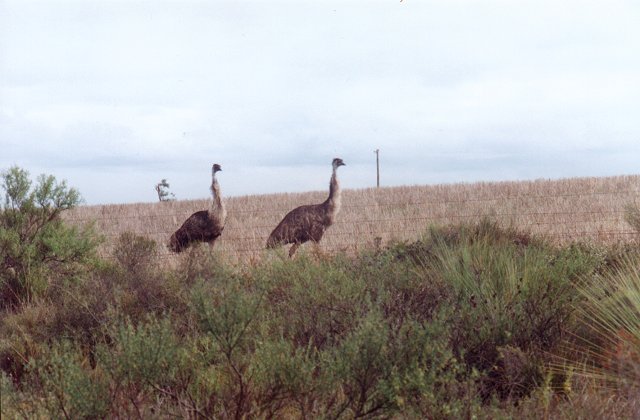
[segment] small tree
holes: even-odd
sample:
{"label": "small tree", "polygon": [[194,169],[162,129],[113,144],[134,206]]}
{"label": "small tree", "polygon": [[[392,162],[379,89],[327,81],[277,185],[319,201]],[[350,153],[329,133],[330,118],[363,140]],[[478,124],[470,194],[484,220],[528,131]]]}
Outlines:
{"label": "small tree", "polygon": [[[158,195],[159,201],[173,201],[175,198],[174,194],[169,192],[168,190],[170,186],[166,179],[162,179],[160,183],[156,184],[155,189]],[[168,197],[171,196],[171,198]]]}
{"label": "small tree", "polygon": [[0,307],[5,308],[29,302],[46,291],[53,278],[71,278],[82,269],[82,263],[93,255],[98,242],[92,229],[88,227],[81,229],[65,225],[60,216],[63,211],[73,208],[81,202],[81,196],[75,188],[68,188],[65,181],[57,182],[53,176],[40,175],[34,188],[27,171],[14,166],[0,175],[1,186],[4,191],[4,204],[0,209]]}

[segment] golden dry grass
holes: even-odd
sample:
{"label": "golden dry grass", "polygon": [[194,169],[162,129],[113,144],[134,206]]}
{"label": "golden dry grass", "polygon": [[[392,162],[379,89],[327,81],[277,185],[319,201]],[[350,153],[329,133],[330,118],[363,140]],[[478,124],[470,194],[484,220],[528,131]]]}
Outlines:
{"label": "golden dry grass", "polygon": [[[483,182],[479,183],[375,188],[343,191],[342,208],[335,223],[326,233],[321,243],[322,250],[328,252],[342,251],[351,252],[372,246],[378,240],[383,244],[393,240],[416,240],[431,224],[444,225],[475,221],[487,215],[503,224],[546,235],[559,243],[579,239],[610,243],[632,239],[636,234],[624,221],[624,206],[630,203],[640,203],[640,175],[510,182]],[[165,247],[170,236],[192,212],[208,208],[208,199],[183,201],[95,206],[81,206],[66,213],[64,217],[70,222],[78,224],[95,221],[97,230],[107,238],[102,250],[108,256],[110,247],[121,233],[129,231],[154,240],[161,245],[158,256],[164,260],[176,260]],[[321,202],[326,198],[327,191],[302,193],[255,195],[226,198],[228,216],[224,233],[215,245],[216,251],[235,261],[258,259],[265,255],[264,246],[268,235],[287,212],[299,205]]]}

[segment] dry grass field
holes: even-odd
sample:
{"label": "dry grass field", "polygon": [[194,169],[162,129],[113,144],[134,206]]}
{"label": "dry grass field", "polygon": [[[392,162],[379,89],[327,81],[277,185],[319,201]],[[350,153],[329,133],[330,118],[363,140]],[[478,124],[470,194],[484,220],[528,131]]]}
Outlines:
{"label": "dry grass field", "polygon": [[[607,243],[630,240],[635,233],[624,221],[624,206],[630,203],[640,203],[640,175],[509,182],[486,182],[478,183],[376,188],[343,191],[342,208],[337,221],[326,233],[320,246],[324,252],[346,251],[351,252],[394,240],[415,240],[432,224],[443,225],[476,221],[486,215],[506,226],[515,226],[546,236],[559,243],[580,239]],[[166,248],[169,237],[192,212],[207,208],[208,199],[199,200],[95,206],[82,206],[66,213],[64,217],[72,223],[81,224],[94,221],[96,228],[107,239],[101,251],[108,256],[112,245],[120,234],[127,231],[152,239],[160,244],[158,257],[165,261],[176,259]],[[226,198],[228,217],[223,235],[215,244],[216,251],[233,261],[257,260],[265,255],[264,246],[270,232],[288,211],[299,205],[320,202],[326,198],[327,191],[316,192],[243,196]],[[203,185],[203,195],[208,186]],[[307,243],[302,249],[312,247]]]}

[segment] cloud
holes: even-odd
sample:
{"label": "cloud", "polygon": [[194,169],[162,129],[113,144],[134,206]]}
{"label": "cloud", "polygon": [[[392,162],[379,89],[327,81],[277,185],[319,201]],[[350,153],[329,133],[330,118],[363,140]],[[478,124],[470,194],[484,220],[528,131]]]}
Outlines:
{"label": "cloud", "polygon": [[65,176],[87,188],[89,203],[155,199],[149,185],[167,177],[180,198],[206,197],[208,170],[213,161],[224,164],[227,194],[325,189],[328,162],[337,155],[346,160],[345,181],[351,187],[371,186],[375,180],[374,149],[380,148],[386,185],[632,172],[639,157],[636,105],[640,92],[640,56],[631,52],[640,50],[639,7],[627,1],[596,2],[508,1],[452,1],[216,2],[106,2],[91,1],[23,2],[8,0],[0,8],[0,168],[15,163]]}

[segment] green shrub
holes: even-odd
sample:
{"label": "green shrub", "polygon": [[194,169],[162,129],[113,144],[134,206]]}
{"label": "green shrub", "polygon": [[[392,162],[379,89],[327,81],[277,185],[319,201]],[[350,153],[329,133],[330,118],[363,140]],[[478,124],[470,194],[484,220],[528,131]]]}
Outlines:
{"label": "green shrub", "polygon": [[12,382],[11,378],[3,372],[0,372],[0,418],[7,419],[15,419],[22,418],[26,419],[37,418],[46,418],[51,416],[38,401],[40,397],[31,392],[20,392]]}
{"label": "green shrub", "polygon": [[135,234],[131,232],[123,232],[117,239],[113,253],[115,259],[127,273],[135,275],[145,274],[149,271],[152,260],[156,250],[156,243],[152,240]]}
{"label": "green shrub", "polygon": [[547,263],[546,254],[527,250],[520,259],[511,248],[501,248],[488,244],[476,244],[456,250],[443,249],[440,269],[446,281],[451,284],[455,295],[453,303],[455,309],[452,315],[452,340],[454,349],[464,349],[466,362],[487,374],[487,395],[496,390],[504,397],[515,391],[528,392],[541,378],[541,372],[536,372],[516,390],[510,388],[506,380],[493,369],[498,363],[500,355],[499,347],[510,345],[525,350],[548,350],[561,338],[564,324],[571,312],[571,296],[568,282],[554,278],[545,269]]}
{"label": "green shrub", "polygon": [[476,383],[478,375],[473,369],[469,370],[465,364],[457,358],[450,344],[449,330],[444,322],[448,317],[438,313],[430,322],[424,323],[409,319],[398,332],[391,337],[387,359],[393,365],[390,376],[384,379],[380,386],[385,397],[395,408],[409,417],[430,418],[473,418],[480,408]]}
{"label": "green shrub", "polygon": [[516,398],[526,395],[542,381],[544,354],[560,344],[571,321],[573,311],[572,304],[576,298],[572,284],[581,276],[593,272],[600,262],[581,248],[556,249],[511,229],[503,229],[495,224],[484,221],[475,226],[463,226],[457,230],[433,230],[422,242],[426,253],[419,252],[412,257],[424,268],[425,280],[438,276],[450,289],[446,304],[452,308],[450,321],[452,346],[469,366],[481,371],[485,399],[495,394],[503,398]]}
{"label": "green shrub", "polygon": [[18,395],[11,380],[4,372],[0,372],[0,417],[7,418],[19,418],[20,403]]}
{"label": "green shrub", "polygon": [[218,253],[207,244],[202,243],[190,247],[183,254],[175,273],[182,283],[192,286],[198,281],[204,279],[214,281],[219,278],[223,279],[233,274],[233,270],[231,270]]}
{"label": "green shrub", "polygon": [[560,397],[554,394],[554,389],[549,376],[543,385],[534,391],[530,397],[518,400],[495,401],[491,404],[484,406],[478,418],[495,419],[512,419],[537,420],[542,418],[557,419],[638,419],[640,412],[640,395],[630,396],[621,396],[613,394],[608,390],[597,387],[592,378],[574,377],[571,381],[572,390]]}
{"label": "green shrub", "polygon": [[344,400],[337,410],[338,416],[345,410],[349,410],[353,417],[369,416],[383,411],[389,408],[391,403],[381,391],[379,385],[381,381],[389,377],[393,366],[392,361],[388,360],[389,352],[388,342],[389,336],[389,331],[387,326],[378,314],[372,313],[363,320],[360,325],[337,346],[332,363],[332,369],[335,373],[337,382],[340,387],[340,393],[344,395]]}
{"label": "green shrub", "polygon": [[79,281],[61,286],[52,288],[49,293],[50,313],[43,325],[46,329],[46,334],[53,339],[58,338],[65,338],[72,341],[81,347],[91,360],[91,364],[95,365],[95,344],[102,340],[104,334],[103,327],[109,320],[108,312],[113,303],[113,291],[108,289],[108,285],[100,281],[91,274]]}
{"label": "green shrub", "polygon": [[326,385],[318,351],[311,346],[304,348],[295,348],[290,341],[281,338],[276,340],[269,340],[260,343],[253,358],[251,370],[254,387],[254,393],[259,415],[271,418],[286,412],[290,414],[294,412],[301,417],[306,418],[313,414]]}
{"label": "green shrub", "polygon": [[584,327],[577,341],[577,353],[584,356],[584,363],[573,367],[583,375],[600,380],[603,386],[612,387],[627,395],[638,395],[640,391],[640,258],[633,256],[625,260],[619,267],[603,276],[588,278],[578,286],[578,291],[586,300],[577,305]]}
{"label": "green shrub", "polygon": [[616,387],[627,400],[616,413],[634,413],[636,342],[629,322],[595,321],[585,315],[606,313],[585,294],[576,292],[577,278],[608,308],[633,308],[633,293],[615,279],[637,275],[637,246],[602,247],[581,244],[559,247],[485,220],[475,225],[432,229],[419,242],[395,244],[354,256],[319,257],[303,253],[293,260],[276,258],[248,267],[232,267],[205,246],[192,248],[175,269],[159,270],[153,265],[154,243],[129,233],[120,238],[111,260],[88,264],[69,279],[55,270],[46,275],[47,287],[28,303],[5,310],[0,318],[0,355],[3,418],[22,417],[242,418],[533,418],[540,413],[553,419],[555,413],[599,413],[597,406],[613,408],[598,395],[594,404],[587,401],[592,391],[578,389],[572,375],[550,375],[547,366],[567,336],[579,335],[585,339],[565,355],[572,358],[574,371],[586,360],[600,369],[601,376],[576,375]]}
{"label": "green shrub", "polygon": [[212,363],[212,355],[215,347],[210,337],[196,336],[189,339],[183,338],[181,347],[183,356],[182,367],[178,370],[176,385],[174,389],[176,400],[182,409],[189,413],[189,416],[208,418],[224,417],[225,412],[229,418],[233,410],[234,382],[226,365],[218,363]]}
{"label": "green shrub", "polygon": [[22,307],[20,312],[4,314],[0,318],[0,369],[12,378],[17,385],[21,386],[29,361],[43,351],[50,341],[55,339],[49,332],[48,322],[54,309],[50,305],[40,304],[30,304]]}
{"label": "green shrub", "polygon": [[179,347],[177,338],[172,329],[170,318],[157,319],[150,316],[147,320],[136,325],[130,320],[121,321],[108,328],[109,344],[104,344],[99,347],[98,354],[99,361],[103,367],[112,377],[116,384],[132,385],[136,390],[141,391],[148,387],[161,386],[171,383],[176,374]]}
{"label": "green shrub", "polygon": [[30,385],[43,396],[42,400],[37,399],[31,400],[36,404],[41,404],[51,418],[103,418],[109,413],[111,401],[109,391],[108,382],[99,370],[91,370],[82,356],[69,341],[53,342],[50,348],[28,364],[32,376]]}
{"label": "green shrub", "polygon": [[223,355],[228,358],[232,358],[234,353],[252,351],[256,331],[255,326],[260,313],[262,297],[244,288],[242,283],[234,278],[228,278],[224,284],[212,285],[202,283],[193,289],[191,305],[201,330],[212,338]]}
{"label": "green shrub", "polygon": [[13,167],[2,173],[2,187],[5,191],[4,204],[0,211],[0,308],[14,307],[33,300],[46,292],[53,278],[67,280],[86,269],[85,265],[94,254],[97,244],[95,235],[90,227],[80,229],[65,225],[60,217],[61,212],[77,205],[81,200],[79,193],[75,189],[67,187],[65,182],[57,183],[54,177],[42,175],[38,178],[38,183],[32,190],[28,172],[17,167]]}
{"label": "green shrub", "polygon": [[368,299],[376,304],[381,310],[389,325],[394,329],[400,328],[406,319],[410,318],[422,321],[429,321],[439,309],[440,305],[449,299],[450,288],[443,280],[441,276],[434,275],[423,267],[412,258],[406,258],[408,250],[419,246],[417,242],[413,244],[400,243],[392,245],[385,253],[364,254],[354,261],[350,261],[349,268],[350,276],[365,285]]}
{"label": "green shrub", "polygon": [[476,397],[475,372],[467,370],[466,366],[458,360],[450,346],[448,333],[438,314],[431,322],[424,323],[408,319],[398,331],[391,330],[379,313],[371,312],[349,336],[334,349],[330,363],[324,365],[332,376],[334,391],[328,391],[329,395],[336,393],[324,403],[332,402],[324,407],[325,413],[331,417],[344,415],[351,417],[391,416],[396,412],[410,417],[433,418],[470,418],[478,409],[480,404]]}
{"label": "green shrub", "polygon": [[475,223],[446,226],[430,226],[422,239],[411,243],[400,243],[390,247],[386,252],[399,260],[409,260],[420,266],[426,267],[439,260],[439,249],[445,248],[454,249],[477,243],[489,243],[499,246],[514,246],[521,249],[531,246],[535,247],[544,246],[544,241],[514,227],[502,227],[495,221],[485,217]]}
{"label": "green shrub", "polygon": [[237,277],[218,278],[220,284],[202,283],[194,288],[192,299],[192,310],[198,322],[200,330],[207,337],[203,342],[207,364],[218,367],[217,371],[221,376],[220,399],[223,405],[224,412],[237,417],[248,414],[250,407],[250,386],[248,374],[251,362],[251,356],[254,350],[259,333],[258,326],[260,322],[262,298],[260,294],[251,293]]}
{"label": "green shrub", "polygon": [[355,321],[370,310],[371,302],[366,277],[354,275],[351,271],[351,262],[344,261],[340,256],[330,260],[315,261],[303,253],[293,261],[276,261],[265,267],[259,267],[256,276],[259,282],[266,291],[266,298],[274,334],[281,335],[286,339],[292,340],[296,347],[305,348],[310,344],[319,349],[329,347],[338,342],[357,325]]}
{"label": "green shrub", "polygon": [[[156,258],[157,244],[152,240],[129,232],[125,232],[119,236],[113,251],[115,263],[106,267],[99,275],[104,283],[108,283],[112,293],[113,305],[117,307],[121,315],[129,316],[134,320],[140,320],[150,312],[159,315],[170,312],[186,313],[188,306],[188,294],[184,287],[182,275],[159,270],[156,264]],[[194,283],[190,281],[187,285]]]}

